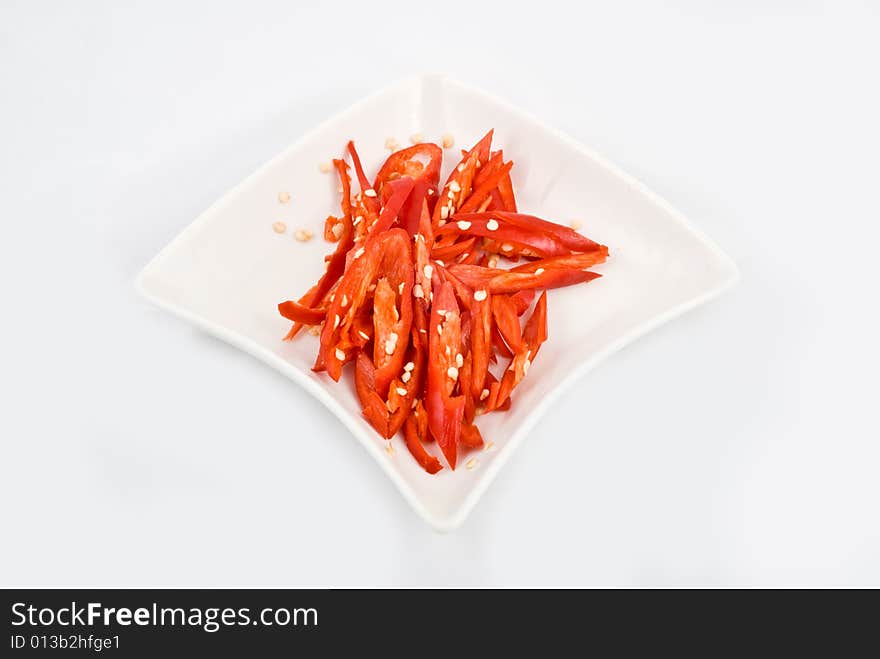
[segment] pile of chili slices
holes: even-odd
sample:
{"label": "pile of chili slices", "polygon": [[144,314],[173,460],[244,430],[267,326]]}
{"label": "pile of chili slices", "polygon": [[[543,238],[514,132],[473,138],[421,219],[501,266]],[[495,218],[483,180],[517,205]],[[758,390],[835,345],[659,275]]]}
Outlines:
{"label": "pile of chili slices", "polygon": [[[419,464],[432,475],[443,467],[424,445],[435,440],[450,468],[455,469],[458,451],[484,446],[475,415],[510,409],[512,391],[523,380],[547,335],[547,289],[588,282],[601,275],[585,270],[606,260],[608,249],[568,227],[518,212],[510,177],[513,161],[505,162],[502,150],[491,151],[492,130],[469,151],[462,151],[462,158],[438,194],[442,149],[434,143],[423,143],[391,153],[372,182],[366,176],[352,141],[347,146],[360,191],[352,195],[349,167],[342,159],[333,160],[342,187],[341,217],[327,217],[323,237],[338,244],[327,258],[325,275],[298,301],[278,304],[280,314],[295,323],[285,338],[290,341],[305,326],[320,327],[320,346],[314,368],[339,381],[344,365],[352,362],[356,389],[366,419],[383,438],[392,438],[402,427],[407,447]],[[499,268],[499,259],[516,265],[507,269]]]}

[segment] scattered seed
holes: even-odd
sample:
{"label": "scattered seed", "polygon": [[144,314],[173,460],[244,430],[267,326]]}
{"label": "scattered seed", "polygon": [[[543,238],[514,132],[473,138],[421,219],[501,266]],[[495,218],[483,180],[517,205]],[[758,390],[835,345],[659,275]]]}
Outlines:
{"label": "scattered seed", "polygon": [[454,138],[450,133],[445,133],[442,137],[442,144],[443,148],[451,148],[454,144]]}
{"label": "scattered seed", "polygon": [[445,320],[448,321],[452,319],[454,317],[455,313],[452,311],[445,311],[444,316],[445,316]]}
{"label": "scattered seed", "polygon": [[300,229],[295,232],[294,236],[296,240],[301,242],[305,242],[309,241],[313,236],[313,234],[310,230]]}
{"label": "scattered seed", "polygon": [[482,301],[486,300],[487,296],[488,295],[486,290],[481,289],[474,292],[474,300],[477,301]]}
{"label": "scattered seed", "polygon": [[340,317],[338,314],[334,315],[334,321],[333,328],[334,330],[339,326],[340,322]]}
{"label": "scattered seed", "polygon": [[285,232],[287,228],[286,223],[278,221],[272,224],[272,228],[275,232],[280,234]]}
{"label": "scattered seed", "polygon": [[353,259],[356,259],[363,255],[365,249],[362,247],[355,252]]}
{"label": "scattered seed", "polygon": [[493,269],[497,267],[498,261],[498,257],[494,255],[489,259],[488,264],[489,268]]}
{"label": "scattered seed", "polygon": [[456,222],[457,226],[460,230],[464,231],[468,230],[471,226],[471,222],[469,221],[464,220],[460,220]]}
{"label": "scattered seed", "polygon": [[449,210],[448,206],[442,206],[440,211],[440,215],[441,219],[445,221],[449,216]]}
{"label": "scattered seed", "polygon": [[410,139],[411,143],[415,145],[423,142],[423,135],[420,133],[416,133],[412,135],[411,134]]}
{"label": "scattered seed", "polygon": [[488,441],[484,446],[484,451],[486,451],[493,450],[495,445],[492,441]]}
{"label": "scattered seed", "polygon": [[454,380],[458,378],[459,373],[458,368],[454,366],[450,366],[447,370],[447,374],[449,378]]}
{"label": "scattered seed", "polygon": [[466,167],[467,166],[463,163],[461,163],[456,168],[458,172],[463,172]]}
{"label": "scattered seed", "polygon": [[577,220],[574,220],[570,222],[570,227],[575,230],[579,230],[582,226],[581,222]]}
{"label": "scattered seed", "polygon": [[410,361],[404,365],[404,371],[409,372],[414,370],[415,366],[414,362]]}
{"label": "scattered seed", "polygon": [[488,221],[486,225],[487,230],[492,231],[496,231],[499,227],[499,223],[493,218]]}
{"label": "scattered seed", "polygon": [[281,191],[278,196],[278,199],[280,203],[284,204],[288,203],[291,199],[291,197],[289,193],[285,191]]}
{"label": "scattered seed", "polygon": [[531,364],[531,360],[527,358],[524,362],[523,367],[523,375],[527,374]]}
{"label": "scattered seed", "polygon": [[337,222],[339,223],[334,224],[332,228],[331,227],[331,232],[338,241],[341,237],[344,229],[342,222]]}
{"label": "scattered seed", "polygon": [[393,446],[390,442],[386,444],[385,450],[389,455],[393,457],[395,453]]}
{"label": "scattered seed", "polygon": [[457,353],[456,356],[456,364],[458,368],[462,368],[463,366],[463,356],[461,353]]}
{"label": "scattered seed", "polygon": [[545,272],[545,269],[540,267],[536,269],[534,273],[536,275],[540,275]]}
{"label": "scattered seed", "polygon": [[396,388],[396,392],[401,396],[406,396],[408,392],[405,388],[399,387],[400,388]]}
{"label": "scattered seed", "polygon": [[323,173],[328,173],[331,169],[332,167],[330,162],[326,161],[323,161],[319,163],[319,170]]}
{"label": "scattered seed", "polygon": [[387,355],[391,355],[395,352],[397,344],[397,334],[392,333],[385,342],[384,350]]}
{"label": "scattered seed", "polygon": [[341,305],[344,309],[348,304],[348,300],[347,296],[344,292],[341,301]]}
{"label": "scattered seed", "polygon": [[320,328],[317,326],[311,326],[308,331],[309,334],[313,336],[319,336],[321,332]]}
{"label": "scattered seed", "polygon": [[508,252],[513,250],[513,246],[511,244],[507,243],[503,243],[501,247],[501,251]]}
{"label": "scattered seed", "polygon": [[461,191],[461,187],[459,183],[455,180],[454,180],[449,183],[449,187],[450,191],[457,193]]}
{"label": "scattered seed", "polygon": [[401,379],[404,384],[408,383],[413,375],[410,372],[406,371],[402,374]]}
{"label": "scattered seed", "polygon": [[445,263],[444,261],[439,259],[435,259],[435,263],[440,266],[443,267],[445,267]]}
{"label": "scattered seed", "polygon": [[387,137],[384,144],[385,148],[395,152],[399,146],[399,144],[394,137]]}
{"label": "scattered seed", "polygon": [[484,388],[481,392],[480,397],[480,401],[484,400],[488,397],[490,393],[488,389]]}
{"label": "scattered seed", "polygon": [[359,330],[358,333],[364,340],[368,341],[370,338],[370,337],[367,333],[362,330]]}
{"label": "scattered seed", "polygon": [[341,349],[337,348],[335,351],[335,355],[338,360],[340,361],[344,361],[346,357],[346,356],[345,352]]}
{"label": "scattered seed", "polygon": [[[353,225],[356,226],[364,220],[363,216],[357,215],[359,216],[356,216],[353,222]],[[338,225],[341,226],[341,223]]]}
{"label": "scattered seed", "polygon": [[369,188],[363,192],[364,195],[368,197],[374,198],[378,195],[377,194],[375,190],[371,188]]}
{"label": "scattered seed", "polygon": [[424,276],[427,280],[431,280],[433,273],[433,266],[429,264],[428,264],[424,266],[423,271]]}
{"label": "scattered seed", "polygon": [[468,470],[472,470],[478,466],[478,462],[475,458],[471,458],[473,459],[468,460],[465,466]]}
{"label": "scattered seed", "polygon": [[422,286],[419,284],[415,284],[413,287],[413,296],[416,298],[424,298],[424,292]]}
{"label": "scattered seed", "polygon": [[[443,219],[441,219],[438,224],[440,227],[444,226],[447,222],[447,220]],[[442,207],[442,208],[441,213],[442,211],[442,210],[446,210],[448,213],[448,207]]]}
{"label": "scattered seed", "polygon": [[403,291],[405,287],[405,282],[401,282],[398,287],[398,294],[401,295],[403,294]]}

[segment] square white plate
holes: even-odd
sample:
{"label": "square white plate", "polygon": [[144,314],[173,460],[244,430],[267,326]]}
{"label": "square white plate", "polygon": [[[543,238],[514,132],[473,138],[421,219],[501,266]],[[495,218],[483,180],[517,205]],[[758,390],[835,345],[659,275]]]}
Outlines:
{"label": "square white plate", "polygon": [[[303,137],[216,202],[156,256],[138,277],[137,286],[148,299],[280,370],[333,411],[385,471],[416,511],[438,530],[448,530],[461,524],[506,460],[564,389],[603,359],[647,331],[720,293],[738,280],[736,265],[667,203],[602,158],[500,100],[443,76],[425,76],[400,82],[361,101]],[[585,234],[611,248],[611,260],[597,269],[605,275],[591,284],[549,292],[549,339],[515,395],[511,412],[481,416],[477,424],[496,450],[478,452],[476,469],[460,468],[430,476],[417,465],[398,436],[393,457],[385,451],[385,443],[362,418],[348,373],[339,384],[311,371],[318,339],[305,333],[291,343],[280,340],[291,324],[277,314],[276,305],[282,300],[299,298],[323,272],[323,255],[334,247],[321,239],[323,218],[338,211],[337,178],[319,171],[318,163],[341,155],[348,139],[355,139],[370,177],[387,155],[383,141],[391,135],[404,145],[414,132],[436,142],[447,131],[456,137],[456,147],[446,151],[441,182],[458,159],[458,149],[471,145],[491,127],[495,127],[495,141],[515,163],[512,176],[521,210],[561,222],[579,219]],[[310,227],[316,238],[306,244],[293,240],[291,230]],[[271,222],[288,216],[288,233],[274,234]],[[281,207],[278,194],[289,190],[293,201]]]}

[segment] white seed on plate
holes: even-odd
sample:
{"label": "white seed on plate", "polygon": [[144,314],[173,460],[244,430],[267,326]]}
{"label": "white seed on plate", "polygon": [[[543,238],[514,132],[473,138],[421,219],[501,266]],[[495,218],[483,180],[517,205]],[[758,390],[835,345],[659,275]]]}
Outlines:
{"label": "white seed on plate", "polygon": [[406,396],[408,392],[405,388],[399,387],[397,389],[396,387],[396,392],[401,396]]}
{"label": "white seed on plate", "polygon": [[410,136],[410,140],[413,145],[418,144],[423,142],[423,135],[420,133],[415,133]]}
{"label": "white seed on plate", "polygon": [[385,148],[395,152],[399,146],[399,144],[394,137],[387,137],[384,144]]}
{"label": "white seed on plate", "polygon": [[281,191],[278,196],[278,199],[280,203],[284,204],[288,203],[291,199],[291,197],[289,193],[285,191]]}
{"label": "white seed on plate", "polygon": [[487,230],[491,231],[495,231],[499,228],[499,224],[497,220],[493,218],[488,221],[486,225]]}
{"label": "white seed on plate", "polygon": [[570,227],[575,231],[579,230],[582,226],[581,222],[577,220],[574,220],[570,222]]}
{"label": "white seed on plate", "polygon": [[442,144],[443,148],[451,148],[454,144],[454,138],[450,133],[446,133],[442,135]]}
{"label": "white seed on plate", "polygon": [[375,190],[371,188],[369,188],[363,192],[364,195],[368,197],[374,198],[378,195],[377,194]]}
{"label": "white seed on plate", "polygon": [[488,441],[485,445],[484,447],[484,451],[494,450],[494,444],[492,441]]}
{"label": "white seed on plate", "polygon": [[461,191],[461,187],[459,183],[455,180],[454,180],[449,183],[449,190],[456,193]]}
{"label": "white seed on plate", "polygon": [[459,229],[463,231],[464,231],[468,230],[471,226],[471,222],[469,221],[463,220],[459,220],[456,224]]}
{"label": "white seed on plate", "polygon": [[385,451],[391,456],[393,457],[395,453],[393,446],[390,442],[385,445]]}
{"label": "white seed on plate", "polygon": [[287,228],[286,223],[278,221],[273,223],[272,226],[273,231],[280,234],[285,232]]}
{"label": "white seed on plate", "polygon": [[326,161],[323,161],[319,163],[319,170],[323,173],[328,173],[331,169],[332,167],[330,162]]}
{"label": "white seed on plate", "polygon": [[458,368],[454,366],[450,366],[447,370],[447,374],[449,378],[454,380],[458,378],[459,373]]}
{"label": "white seed on plate", "polygon": [[478,462],[475,458],[471,458],[473,459],[468,460],[465,466],[468,470],[472,470],[478,466]]}
{"label": "white seed on plate", "polygon": [[313,236],[313,234],[310,230],[300,229],[295,232],[294,236],[296,240],[301,242],[305,242],[309,241]]}
{"label": "white seed on plate", "polygon": [[346,355],[344,351],[338,348],[335,351],[335,355],[338,360],[340,361],[344,361],[346,357]]}
{"label": "white seed on plate", "polygon": [[477,301],[482,301],[486,300],[487,296],[487,291],[481,289],[474,292],[474,300]]}
{"label": "white seed on plate", "polygon": [[404,371],[409,372],[414,370],[415,366],[414,362],[410,361],[405,364],[403,368],[404,368]]}
{"label": "white seed on plate", "polygon": [[321,330],[319,326],[311,326],[308,331],[309,334],[313,336],[319,336],[321,332]]}
{"label": "white seed on plate", "polygon": [[481,392],[480,397],[480,401],[484,400],[488,397],[490,393],[488,389],[484,388]]}

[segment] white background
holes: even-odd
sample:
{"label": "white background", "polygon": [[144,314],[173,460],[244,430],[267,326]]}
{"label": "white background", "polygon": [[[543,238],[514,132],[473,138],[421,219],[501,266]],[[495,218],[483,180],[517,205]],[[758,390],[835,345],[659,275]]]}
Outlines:
{"label": "white background", "polygon": [[[880,585],[880,433],[878,429],[878,288],[880,144],[880,15],[871,2],[633,3],[328,2],[160,3],[5,2],[0,5],[0,267],[3,307],[0,491],[0,582],[6,585]],[[502,96],[610,158],[676,205],[739,263],[744,279],[738,288],[642,339],[602,365],[567,393],[518,451],[460,531],[438,536],[414,514],[374,463],[328,412],[282,375],[138,299],[132,280],[148,259],[222,193],[318,122],[394,79],[424,71],[442,71]]]}

